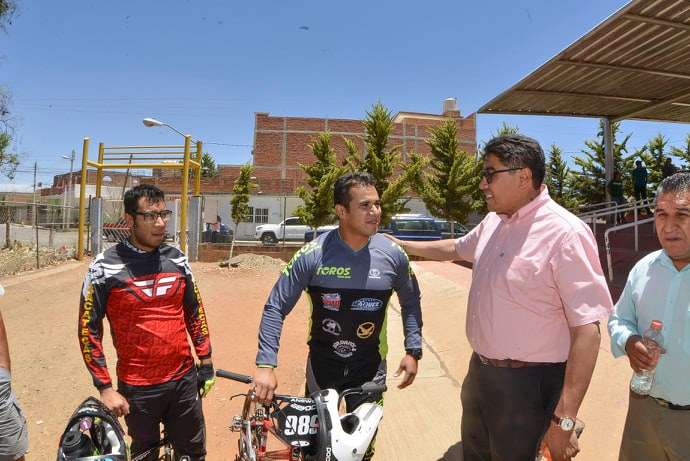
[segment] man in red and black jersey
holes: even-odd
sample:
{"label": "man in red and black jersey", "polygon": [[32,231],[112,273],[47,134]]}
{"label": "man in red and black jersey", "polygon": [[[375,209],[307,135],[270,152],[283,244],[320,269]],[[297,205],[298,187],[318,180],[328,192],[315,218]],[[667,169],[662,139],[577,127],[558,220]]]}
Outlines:
{"label": "man in red and black jersey", "polygon": [[[83,358],[103,403],[117,415],[125,417],[134,453],[156,445],[160,437],[160,422],[164,424],[176,454],[189,456],[191,460],[205,461],[205,426],[199,393],[204,397],[214,383],[210,338],[203,304],[186,257],[176,248],[162,244],[171,212],[166,210],[163,191],[151,185],[140,185],[126,192],[124,200],[126,222],[130,229],[130,237],[95,257],[87,273],[81,293],[78,334]],[[113,343],[117,353],[117,391],[113,387],[102,345],[103,333],[103,318],[108,317]],[[188,341],[189,336],[200,364],[195,367],[195,359]],[[150,459],[158,459],[154,453]]]}

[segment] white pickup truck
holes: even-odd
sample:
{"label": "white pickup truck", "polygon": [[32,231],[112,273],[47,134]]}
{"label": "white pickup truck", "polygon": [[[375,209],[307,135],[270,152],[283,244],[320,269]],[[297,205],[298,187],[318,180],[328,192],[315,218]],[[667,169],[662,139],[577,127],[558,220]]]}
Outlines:
{"label": "white pickup truck", "polygon": [[304,241],[305,234],[310,228],[302,222],[300,218],[296,217],[290,217],[278,224],[263,224],[256,227],[254,238],[261,240],[262,243],[268,245],[276,244],[281,240],[291,240]]}

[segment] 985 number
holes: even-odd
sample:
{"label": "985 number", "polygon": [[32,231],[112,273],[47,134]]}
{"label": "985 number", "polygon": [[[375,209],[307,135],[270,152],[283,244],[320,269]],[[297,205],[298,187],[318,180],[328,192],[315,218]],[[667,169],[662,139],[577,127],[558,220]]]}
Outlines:
{"label": "985 number", "polygon": [[317,415],[289,415],[286,419],[286,426],[284,430],[285,435],[289,436],[296,435],[300,435],[300,436],[317,433]]}

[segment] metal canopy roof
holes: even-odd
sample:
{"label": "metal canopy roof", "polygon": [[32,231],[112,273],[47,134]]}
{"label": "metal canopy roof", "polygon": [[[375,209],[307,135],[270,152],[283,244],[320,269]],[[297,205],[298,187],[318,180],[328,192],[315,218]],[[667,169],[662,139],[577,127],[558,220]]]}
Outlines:
{"label": "metal canopy roof", "polygon": [[690,123],[690,0],[634,0],[616,13],[512,87],[479,109],[479,113],[573,116],[607,118],[613,122],[629,119]]}

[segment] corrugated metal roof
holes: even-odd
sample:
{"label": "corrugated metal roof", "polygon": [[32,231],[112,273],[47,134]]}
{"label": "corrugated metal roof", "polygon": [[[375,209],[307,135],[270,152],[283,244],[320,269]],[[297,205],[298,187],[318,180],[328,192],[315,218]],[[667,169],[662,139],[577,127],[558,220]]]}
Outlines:
{"label": "corrugated metal roof", "polygon": [[629,119],[679,122],[690,123],[690,0],[634,0],[612,16],[512,87],[479,109],[479,113],[491,113],[549,115],[608,118],[614,121]]}

